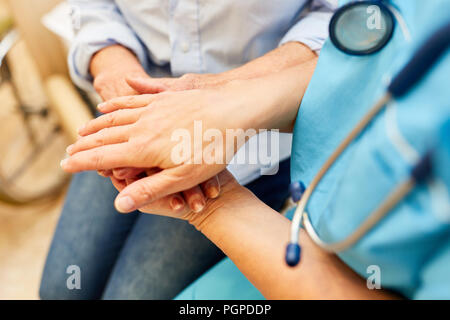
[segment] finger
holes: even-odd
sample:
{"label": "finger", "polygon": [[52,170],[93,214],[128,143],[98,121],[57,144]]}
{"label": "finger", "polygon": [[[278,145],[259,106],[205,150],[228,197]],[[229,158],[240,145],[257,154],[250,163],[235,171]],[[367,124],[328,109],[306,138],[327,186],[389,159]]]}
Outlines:
{"label": "finger", "polygon": [[99,131],[93,134],[83,137],[79,139],[73,144],[67,147],[66,151],[69,156],[73,155],[76,153],[106,145],[116,144],[126,142],[128,141],[128,132],[129,126],[122,126],[120,127],[106,128]]}
{"label": "finger", "polygon": [[205,196],[210,199],[214,199],[218,197],[220,193],[220,187],[219,180],[217,176],[215,176],[200,185]]}
{"label": "finger", "polygon": [[149,94],[143,94],[141,95],[127,96],[115,98],[102,103],[98,105],[97,109],[103,113],[109,113],[121,109],[134,109],[144,107],[148,105],[156,99],[155,95]]}
{"label": "finger", "polygon": [[[164,170],[153,175],[139,180],[134,183],[127,186],[118,196],[115,201],[116,209],[120,212],[130,212],[140,207],[144,206],[168,195],[177,193],[184,190],[190,189],[196,185],[196,180],[192,178],[199,176],[190,166],[182,166]],[[204,180],[200,174],[199,179]]]}
{"label": "finger", "polygon": [[112,176],[113,171],[111,170],[98,170],[97,172],[100,176],[104,177],[108,177]]}
{"label": "finger", "polygon": [[113,177],[110,178],[113,185],[119,192],[123,190],[127,185],[125,181],[126,180],[120,180]]}
{"label": "finger", "polygon": [[131,124],[136,122],[139,118],[142,111],[130,110],[119,110],[105,115],[103,115],[90,121],[78,130],[78,134],[82,137],[95,133],[103,129],[108,128],[122,126]]}
{"label": "finger", "polygon": [[135,151],[135,147],[130,142],[106,145],[96,148],[78,152],[61,161],[60,165],[64,171],[71,173],[75,173],[83,171],[96,170],[111,170],[115,168],[139,166],[139,162],[136,158]]}
{"label": "finger", "polygon": [[[180,193],[175,194],[166,196],[144,207],[138,207],[139,210],[143,209],[146,211],[151,210],[152,208],[156,210],[161,208],[166,210],[168,209],[176,212],[185,209],[186,203],[184,199]],[[136,176],[132,178],[126,179],[125,180],[127,186],[141,179]],[[152,172],[152,170],[147,171]]]}
{"label": "finger", "polygon": [[135,90],[136,91],[142,94],[155,94],[163,92],[168,90],[169,88],[166,83],[166,79],[144,78],[127,78],[126,80],[129,86]]}
{"label": "finger", "polygon": [[118,179],[127,179],[131,178],[136,177],[144,172],[145,172],[145,170],[140,168],[119,168],[112,170],[112,172],[113,176]]}
{"label": "finger", "polygon": [[206,200],[201,188],[198,186],[196,186],[188,190],[184,191],[183,192],[184,198],[191,209],[196,213],[197,213],[201,212],[204,208],[206,204]]}

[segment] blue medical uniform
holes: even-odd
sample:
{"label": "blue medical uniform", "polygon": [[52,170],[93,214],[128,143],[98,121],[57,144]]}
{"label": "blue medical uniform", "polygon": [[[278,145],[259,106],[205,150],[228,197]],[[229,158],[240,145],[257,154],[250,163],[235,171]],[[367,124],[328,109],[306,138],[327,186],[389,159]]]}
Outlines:
{"label": "blue medical uniform", "polygon": [[[353,232],[397,185],[407,179],[414,163],[431,148],[433,148],[433,179],[417,187],[375,227],[356,244],[338,255],[344,262],[364,278],[371,275],[372,266],[378,267],[382,288],[392,290],[409,299],[450,299],[450,84],[450,51],[441,60],[418,86],[405,97],[388,105],[387,109],[380,113],[364,132],[343,154],[323,179],[311,198],[307,209],[314,227],[324,241],[333,242],[343,239]],[[381,52],[370,56],[349,56],[339,51],[328,41],[323,49],[316,70],[301,105],[295,127],[292,155],[292,180],[309,184],[327,158],[385,90],[388,82],[405,64],[417,48],[436,30],[450,20],[450,0],[397,0],[392,2],[403,16],[413,40],[408,42],[401,28],[397,25],[393,39]],[[224,299],[261,298],[260,294],[240,273],[230,260],[226,260],[212,269],[180,295],[179,299]],[[340,1],[341,5],[350,1]]]}

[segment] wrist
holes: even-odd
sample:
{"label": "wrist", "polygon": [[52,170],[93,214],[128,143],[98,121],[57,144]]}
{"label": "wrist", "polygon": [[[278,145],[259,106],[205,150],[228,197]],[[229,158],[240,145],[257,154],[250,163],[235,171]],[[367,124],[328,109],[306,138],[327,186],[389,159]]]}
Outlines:
{"label": "wrist", "polygon": [[234,85],[236,88],[241,87],[241,94],[243,99],[251,99],[241,105],[246,106],[255,106],[252,108],[243,108],[250,113],[245,115],[245,119],[244,128],[253,128],[257,130],[265,129],[270,130],[277,129],[283,132],[291,132],[296,119],[299,107],[315,68],[316,58],[301,65],[293,67],[272,75],[246,80],[231,81],[230,85]]}
{"label": "wrist", "polygon": [[203,211],[199,213],[192,213],[185,219],[198,230],[205,234],[209,233],[209,230],[214,230],[215,223],[220,223],[221,217],[242,208],[242,206],[251,205],[260,201],[248,190],[248,189],[240,185],[227,170],[226,170],[218,175],[221,188],[220,196],[215,199],[208,199],[205,207]]}
{"label": "wrist", "polygon": [[145,73],[145,71],[141,65],[138,59],[133,52],[126,48],[120,45],[113,45],[104,48],[99,51],[92,57],[90,65],[90,72],[94,79],[95,78],[103,74],[109,73],[112,71],[116,73],[121,70],[133,71],[137,73]]}

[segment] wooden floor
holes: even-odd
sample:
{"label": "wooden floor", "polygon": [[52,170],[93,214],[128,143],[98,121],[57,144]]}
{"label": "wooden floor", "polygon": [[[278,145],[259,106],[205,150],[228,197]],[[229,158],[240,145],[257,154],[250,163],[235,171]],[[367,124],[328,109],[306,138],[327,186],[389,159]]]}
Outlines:
{"label": "wooden floor", "polygon": [[54,201],[37,205],[18,208],[0,204],[0,300],[9,299],[38,299],[38,289],[42,270],[54,228],[56,224],[60,211],[63,195]]}

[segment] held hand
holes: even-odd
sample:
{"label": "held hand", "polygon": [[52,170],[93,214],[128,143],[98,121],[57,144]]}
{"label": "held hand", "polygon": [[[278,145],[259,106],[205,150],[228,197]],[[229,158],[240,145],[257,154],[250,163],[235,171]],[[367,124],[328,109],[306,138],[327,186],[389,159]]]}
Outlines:
{"label": "held hand", "polygon": [[94,79],[94,88],[104,101],[118,97],[138,94],[135,90],[129,86],[126,80],[127,77],[138,77],[143,79],[147,79],[151,78],[147,74],[134,54],[126,48],[119,45],[114,45],[105,48],[96,53],[91,60],[90,71]]}
{"label": "held hand", "polygon": [[[235,194],[245,188],[239,185],[230,173],[226,169],[215,178],[222,187],[220,194],[220,197],[210,198],[204,205],[204,210],[200,212],[192,209],[192,205],[186,206],[187,197],[193,198],[191,195],[192,189],[184,192],[166,196],[160,199],[155,201],[150,204],[140,208],[139,211],[144,213],[160,215],[189,221],[191,223],[198,228],[207,218],[210,215],[218,208],[228,204],[231,200],[236,198]],[[127,187],[135,183],[139,182],[139,178],[120,180],[113,177],[111,180],[118,191],[121,192]],[[155,172],[147,171],[148,176],[155,174]]]}
{"label": "held hand", "polygon": [[[182,215],[188,213],[188,212],[199,213],[205,208],[208,199],[216,199],[220,193],[220,185],[217,176],[188,190],[176,194],[170,195],[155,201],[152,204],[138,209],[142,212],[169,216],[173,215]],[[118,179],[112,175],[111,180],[116,189],[120,192],[129,185],[137,182],[141,179],[155,174],[160,170],[153,170],[149,169],[144,171],[138,175],[124,179]],[[116,203],[116,207],[124,206]],[[122,201],[128,201],[127,199]]]}

